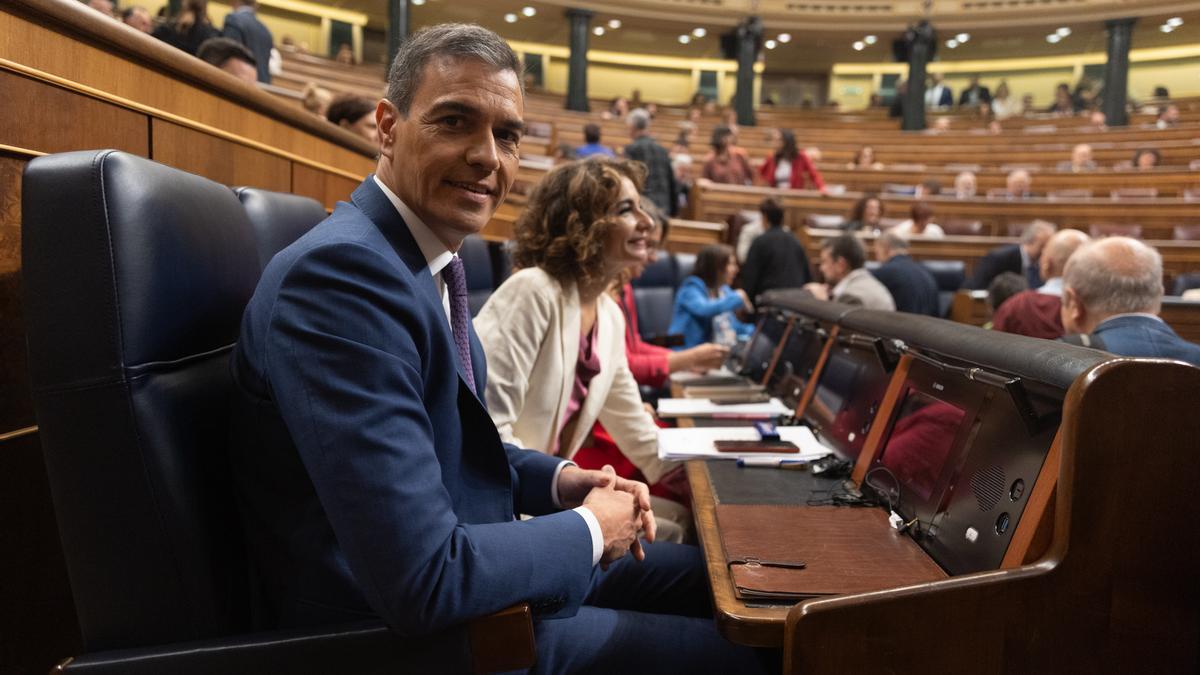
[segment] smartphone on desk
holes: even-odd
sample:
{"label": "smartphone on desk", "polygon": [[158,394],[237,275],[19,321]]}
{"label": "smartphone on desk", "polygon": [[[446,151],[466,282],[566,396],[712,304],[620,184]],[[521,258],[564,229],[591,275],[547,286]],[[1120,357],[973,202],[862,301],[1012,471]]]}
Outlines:
{"label": "smartphone on desk", "polygon": [[718,452],[741,453],[751,453],[756,452],[776,454],[790,454],[799,453],[799,447],[791,441],[773,440],[769,441],[761,440],[718,440],[713,442]]}

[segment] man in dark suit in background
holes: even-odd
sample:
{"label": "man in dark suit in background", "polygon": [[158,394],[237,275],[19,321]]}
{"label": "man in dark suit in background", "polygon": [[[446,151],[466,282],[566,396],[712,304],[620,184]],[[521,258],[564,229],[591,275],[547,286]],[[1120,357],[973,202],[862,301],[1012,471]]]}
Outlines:
{"label": "man in dark suit in background", "polygon": [[[406,40],[390,70],[387,97],[376,106],[380,156],[376,169],[332,215],[271,260],[247,309],[232,364],[236,385],[234,471],[259,577],[281,626],[318,625],[379,616],[415,646],[438,643],[420,636],[460,629],[468,621],[526,601],[533,611],[539,672],[761,672],[755,652],[729,643],[715,631],[702,556],[695,547],[639,542],[639,526],[652,542],[655,527],[645,484],[616,477],[612,470],[586,471],[556,457],[503,444],[479,396],[485,390],[486,358],[470,323],[462,261],[455,255],[464,238],[484,228],[516,179],[524,102],[517,56],[499,36],[476,25],[450,24],[423,30]],[[432,663],[413,660],[412,669],[462,670],[461,653],[440,651]]]}
{"label": "man in dark suit in background", "polygon": [[741,285],[752,302],[760,294],[770,290],[782,288],[798,288],[811,281],[812,277],[807,256],[802,245],[789,229],[783,227],[784,211],[774,198],[767,198],[760,205],[760,212],[768,229],[753,241],[742,269]]}
{"label": "man in dark suit in background", "polygon": [[889,232],[879,234],[874,243],[874,256],[883,264],[870,272],[887,287],[893,298],[897,311],[928,315],[936,317],[940,315],[937,283],[931,272],[921,264],[913,260],[909,254],[909,243],[902,236]]}
{"label": "man in dark suit in background", "polygon": [[1042,282],[1038,268],[1038,259],[1045,244],[1056,230],[1056,225],[1043,221],[1034,221],[1023,231],[1019,244],[1005,245],[992,249],[977,263],[972,277],[966,284],[967,289],[986,289],[993,278],[1006,271],[1014,272],[1026,278],[1030,288],[1039,288]]}
{"label": "man in dark suit in background", "polygon": [[975,107],[981,104],[991,104],[991,94],[988,88],[980,84],[978,75],[973,75],[969,85],[960,94],[958,103],[959,107]]}
{"label": "man in dark suit in background", "polygon": [[650,132],[651,117],[645,109],[640,108],[628,113],[627,122],[632,140],[624,149],[625,158],[641,162],[646,166],[647,172],[643,193],[647,197],[664,213],[674,218],[678,211],[678,190],[672,165],[667,150],[654,139]]}
{"label": "man in dark suit in background", "polygon": [[222,33],[224,37],[240,42],[253,54],[256,64],[258,81],[269,84],[271,80],[269,65],[271,51],[273,47],[273,38],[269,30],[255,15],[256,0],[233,0],[233,10],[226,16]]}
{"label": "man in dark suit in background", "polygon": [[1182,339],[1158,316],[1163,295],[1161,255],[1153,248],[1138,240],[1124,237],[1109,237],[1082,246],[1069,257],[1063,277],[1062,323],[1069,334],[1067,341],[1094,347],[1122,356],[1149,357],[1176,359],[1200,366],[1200,346]]}

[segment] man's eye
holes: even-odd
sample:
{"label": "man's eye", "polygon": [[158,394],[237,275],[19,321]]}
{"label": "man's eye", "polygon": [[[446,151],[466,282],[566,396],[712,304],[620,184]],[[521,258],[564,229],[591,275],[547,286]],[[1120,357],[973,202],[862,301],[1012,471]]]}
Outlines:
{"label": "man's eye", "polygon": [[514,132],[501,132],[496,135],[501,141],[515,145],[519,144],[521,138],[520,135]]}
{"label": "man's eye", "polygon": [[465,124],[464,119],[460,116],[448,116],[442,119],[442,125],[452,128],[460,128]]}

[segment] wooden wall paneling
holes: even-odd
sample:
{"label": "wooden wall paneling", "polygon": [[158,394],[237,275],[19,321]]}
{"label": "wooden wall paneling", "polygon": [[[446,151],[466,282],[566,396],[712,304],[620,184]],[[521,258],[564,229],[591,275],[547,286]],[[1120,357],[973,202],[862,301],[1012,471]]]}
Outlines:
{"label": "wooden wall paneling", "polygon": [[249,186],[283,192],[291,192],[291,166],[289,161],[281,157],[257,150],[162,120],[154,119],[151,124],[152,134],[151,158],[158,162],[231,186]]}
{"label": "wooden wall paneling", "polygon": [[353,191],[360,184],[340,175],[322,171],[298,162],[291,162],[292,182],[291,191],[295,194],[313,198],[320,202],[328,209],[332,209],[337,201],[348,201]]}
{"label": "wooden wall paneling", "polygon": [[90,149],[115,148],[145,157],[149,156],[148,116],[0,69],[0,120],[4,120],[0,143],[45,153],[51,153]]}
{"label": "wooden wall paneling", "polygon": [[20,202],[22,174],[27,159],[0,154],[0,319],[0,412],[0,434],[35,424],[29,386],[23,317],[21,306],[21,219]]}

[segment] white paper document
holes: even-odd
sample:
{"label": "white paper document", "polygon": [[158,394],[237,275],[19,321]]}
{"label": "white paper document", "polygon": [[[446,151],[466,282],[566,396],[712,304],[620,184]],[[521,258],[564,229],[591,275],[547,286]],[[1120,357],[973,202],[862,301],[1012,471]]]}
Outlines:
{"label": "white paper document", "polygon": [[715,446],[716,440],[759,440],[759,434],[753,426],[740,427],[708,427],[660,429],[658,433],[658,456],[664,460],[681,460],[697,458],[716,459],[734,459],[749,457],[768,459],[811,460],[830,454],[832,450],[820,443],[807,426],[776,427],[781,439],[798,445],[799,453],[777,454],[757,452],[744,453],[718,452]]}
{"label": "white paper document", "polygon": [[699,398],[665,398],[658,401],[657,413],[660,417],[669,418],[673,417],[740,418],[767,418],[791,414],[792,410],[785,405],[777,398],[772,398],[767,402],[739,404],[716,404],[711,399]]}

